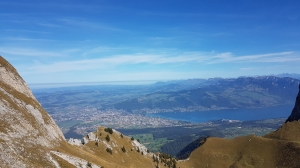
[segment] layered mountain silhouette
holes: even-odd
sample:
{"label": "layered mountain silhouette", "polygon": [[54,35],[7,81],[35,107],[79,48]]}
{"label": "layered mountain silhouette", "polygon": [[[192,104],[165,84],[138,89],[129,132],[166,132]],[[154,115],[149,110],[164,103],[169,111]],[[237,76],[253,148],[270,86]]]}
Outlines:
{"label": "layered mountain silhouette", "polygon": [[[281,78],[273,76],[260,76],[258,77],[245,77],[222,79],[224,78],[209,79],[201,85],[198,86],[200,87],[176,91],[158,91],[139,96],[134,98],[114,103],[113,106],[115,109],[124,110],[131,113],[154,112],[168,112],[179,111],[183,112],[190,111],[203,111],[212,110],[229,109],[260,108],[288,104],[292,104],[294,100],[300,80],[286,77]],[[203,84],[208,82],[207,86]]]}
{"label": "layered mountain silhouette", "polygon": [[[190,146],[196,150],[188,150],[183,152],[184,155],[189,155],[187,159],[177,161],[170,159],[164,155],[156,155],[149,152],[145,146],[115,130],[103,127],[99,127],[96,132],[90,133],[81,139],[70,139],[67,143],[61,131],[53,120],[36,99],[22,78],[13,66],[0,56],[0,167],[14,167],[18,168],[27,167],[94,167],[107,167],[105,168],[116,167],[122,168],[129,167],[143,168],[152,167],[179,167],[184,168],[213,167],[217,168],[224,167],[232,168],[253,167],[268,167],[287,168],[300,167],[300,163],[298,160],[300,157],[300,117],[299,113],[300,101],[299,91],[294,108],[290,116],[284,124],[277,130],[262,137],[252,135],[239,137],[232,139],[224,139],[211,137],[195,142]],[[169,159],[169,163],[165,161]]]}

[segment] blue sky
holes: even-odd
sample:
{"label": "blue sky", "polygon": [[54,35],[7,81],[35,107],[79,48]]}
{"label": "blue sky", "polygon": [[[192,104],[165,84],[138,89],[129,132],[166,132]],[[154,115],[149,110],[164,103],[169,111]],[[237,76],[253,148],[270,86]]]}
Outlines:
{"label": "blue sky", "polygon": [[285,73],[299,73],[300,57],[300,1],[296,0],[227,0],[174,0],[170,1],[156,0],[147,1],[133,0],[129,1],[119,0],[91,0],[87,1],[73,0],[55,0],[49,1],[27,0],[0,0],[0,55],[12,63],[23,77],[27,83],[97,82],[110,81],[155,80],[163,80],[197,78],[252,76]]}

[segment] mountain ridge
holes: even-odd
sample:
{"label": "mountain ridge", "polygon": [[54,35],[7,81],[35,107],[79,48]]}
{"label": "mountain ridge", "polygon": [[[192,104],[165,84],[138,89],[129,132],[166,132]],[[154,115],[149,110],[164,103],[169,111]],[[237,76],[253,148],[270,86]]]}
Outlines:
{"label": "mountain ridge", "polygon": [[213,84],[206,86],[202,86],[196,89],[185,90],[174,92],[157,92],[148,94],[132,99],[118,102],[113,105],[116,109],[134,113],[146,113],[167,112],[178,111],[182,112],[215,110],[226,109],[249,108],[267,107],[285,104],[291,104],[294,100],[294,96],[297,90],[300,80],[286,77],[285,78],[281,78],[273,76],[262,76],[260,77],[244,77],[224,79],[220,78],[209,80],[214,80]]}

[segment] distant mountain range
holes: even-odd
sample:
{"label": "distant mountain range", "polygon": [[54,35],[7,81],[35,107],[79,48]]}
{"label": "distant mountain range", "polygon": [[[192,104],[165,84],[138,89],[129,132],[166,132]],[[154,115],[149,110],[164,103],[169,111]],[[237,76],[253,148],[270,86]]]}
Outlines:
{"label": "distant mountain range", "polygon": [[283,74],[278,74],[273,76],[280,77],[288,77],[298,79],[300,79],[300,74],[292,73],[281,73]]}
{"label": "distant mountain range", "polygon": [[[179,111],[183,112],[188,111],[216,110],[221,109],[254,108],[266,107],[293,103],[295,95],[297,91],[300,80],[287,77],[263,76],[258,77],[244,77],[224,79],[222,78],[213,78],[205,80],[199,80],[193,85],[188,85],[191,89],[175,91],[157,91],[153,93],[142,95],[138,97],[118,102],[112,105],[116,109],[123,110],[134,113],[145,113],[164,112]],[[179,82],[177,83],[172,83],[169,85],[164,85],[164,90],[173,90],[169,88],[175,88],[181,86]]]}
{"label": "distant mountain range", "polygon": [[[294,100],[290,99],[294,95],[290,95],[290,98],[283,97],[280,92],[291,89],[297,89],[296,85],[299,79],[296,79],[297,74],[282,74],[275,76],[241,77],[228,79],[220,78],[198,79],[164,81],[145,85],[108,85],[86,86],[78,86],[59,88],[52,88],[34,89],[33,92],[38,100],[51,114],[60,111],[65,111],[66,108],[75,106],[79,108],[86,107],[94,107],[100,110],[111,109],[115,109],[138,113],[153,112],[180,111],[193,111],[219,109],[238,108],[251,108],[271,106],[281,104],[285,104]],[[283,76],[291,76],[295,77],[294,79],[288,78],[284,80],[279,80]],[[286,82],[288,88],[284,89],[281,87]],[[294,84],[287,84],[293,80]],[[292,90],[288,93],[296,93]],[[269,86],[274,89],[269,90]],[[275,86],[271,86],[272,82]],[[278,90],[275,85],[278,85]],[[276,83],[281,82],[280,85]]]}

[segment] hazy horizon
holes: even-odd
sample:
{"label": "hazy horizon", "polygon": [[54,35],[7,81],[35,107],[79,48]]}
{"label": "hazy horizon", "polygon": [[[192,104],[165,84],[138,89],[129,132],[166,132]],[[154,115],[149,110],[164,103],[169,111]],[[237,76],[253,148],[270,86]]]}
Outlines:
{"label": "hazy horizon", "polygon": [[[168,79],[162,80],[137,80],[117,81],[101,81],[81,82],[75,82],[55,83],[28,83],[28,86],[32,89],[40,89],[53,88],[68,87],[87,86],[106,85],[143,85],[154,84],[158,82],[170,82],[174,81],[191,80],[204,79],[204,80],[216,78],[222,78],[215,76],[217,77],[203,78],[194,78],[182,79],[178,79],[166,80]],[[281,75],[285,76],[298,75],[300,76],[300,74],[292,73],[291,74],[287,73],[284,73],[280,74],[261,75],[243,76],[233,77],[223,78],[226,79],[244,77],[250,77],[269,76],[276,76],[280,77]]]}

